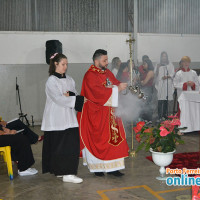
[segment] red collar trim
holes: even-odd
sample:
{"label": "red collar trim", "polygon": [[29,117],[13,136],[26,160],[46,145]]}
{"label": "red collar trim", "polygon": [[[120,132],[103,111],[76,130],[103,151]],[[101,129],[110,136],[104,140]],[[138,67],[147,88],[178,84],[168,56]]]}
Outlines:
{"label": "red collar trim", "polygon": [[185,68],[180,69],[184,72],[189,72],[190,70],[190,69],[189,67],[186,71]]}

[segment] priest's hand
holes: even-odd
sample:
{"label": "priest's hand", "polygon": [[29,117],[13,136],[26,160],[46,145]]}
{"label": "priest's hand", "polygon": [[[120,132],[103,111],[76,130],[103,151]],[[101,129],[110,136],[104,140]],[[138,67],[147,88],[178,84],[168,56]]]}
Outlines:
{"label": "priest's hand", "polygon": [[84,98],[84,103],[88,102],[87,101],[87,98],[85,96]]}
{"label": "priest's hand", "polygon": [[112,88],[114,86],[112,85],[108,85],[110,86],[106,86],[106,88]]}
{"label": "priest's hand", "polygon": [[118,91],[121,92],[121,91],[126,89],[128,85],[127,83],[120,83],[118,87]]}

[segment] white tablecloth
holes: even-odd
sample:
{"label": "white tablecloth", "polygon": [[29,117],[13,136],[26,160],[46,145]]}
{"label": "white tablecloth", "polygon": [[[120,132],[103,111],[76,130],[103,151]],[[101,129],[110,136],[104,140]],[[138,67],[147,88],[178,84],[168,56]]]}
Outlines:
{"label": "white tablecloth", "polygon": [[199,131],[200,129],[200,95],[199,91],[185,91],[184,93],[183,91],[178,99],[179,105],[181,112],[180,116],[181,128],[183,127],[187,127],[187,129],[180,132],[188,132]]}

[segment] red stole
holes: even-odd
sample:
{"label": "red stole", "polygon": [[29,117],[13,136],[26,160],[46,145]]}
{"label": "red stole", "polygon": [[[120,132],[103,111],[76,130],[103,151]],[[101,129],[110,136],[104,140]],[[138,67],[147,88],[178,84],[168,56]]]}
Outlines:
{"label": "red stole", "polygon": [[[183,85],[182,89],[183,91],[187,91],[188,87],[187,83],[186,81]],[[177,116],[180,120],[180,115],[181,111],[179,106],[179,102],[178,104],[178,109]],[[186,69],[182,67],[181,70],[184,72],[189,72],[190,70],[190,69],[189,67],[186,71]],[[195,86],[196,88],[195,84],[190,88],[193,90],[195,90]]]}
{"label": "red stole", "polygon": [[[182,90],[185,91],[187,91],[188,87],[187,83],[186,81],[183,85],[183,86]],[[190,69],[189,67],[186,71],[186,69],[182,67],[181,70],[184,72],[189,72],[190,70]],[[195,84],[190,88],[193,90],[195,90]]]}

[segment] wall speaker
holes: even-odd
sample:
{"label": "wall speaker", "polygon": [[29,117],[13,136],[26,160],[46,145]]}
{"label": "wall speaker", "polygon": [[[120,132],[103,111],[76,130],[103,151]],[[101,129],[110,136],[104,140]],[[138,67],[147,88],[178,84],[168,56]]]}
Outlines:
{"label": "wall speaker", "polygon": [[55,53],[62,53],[62,43],[58,40],[50,40],[46,41],[46,63],[49,64],[50,64],[50,57]]}

